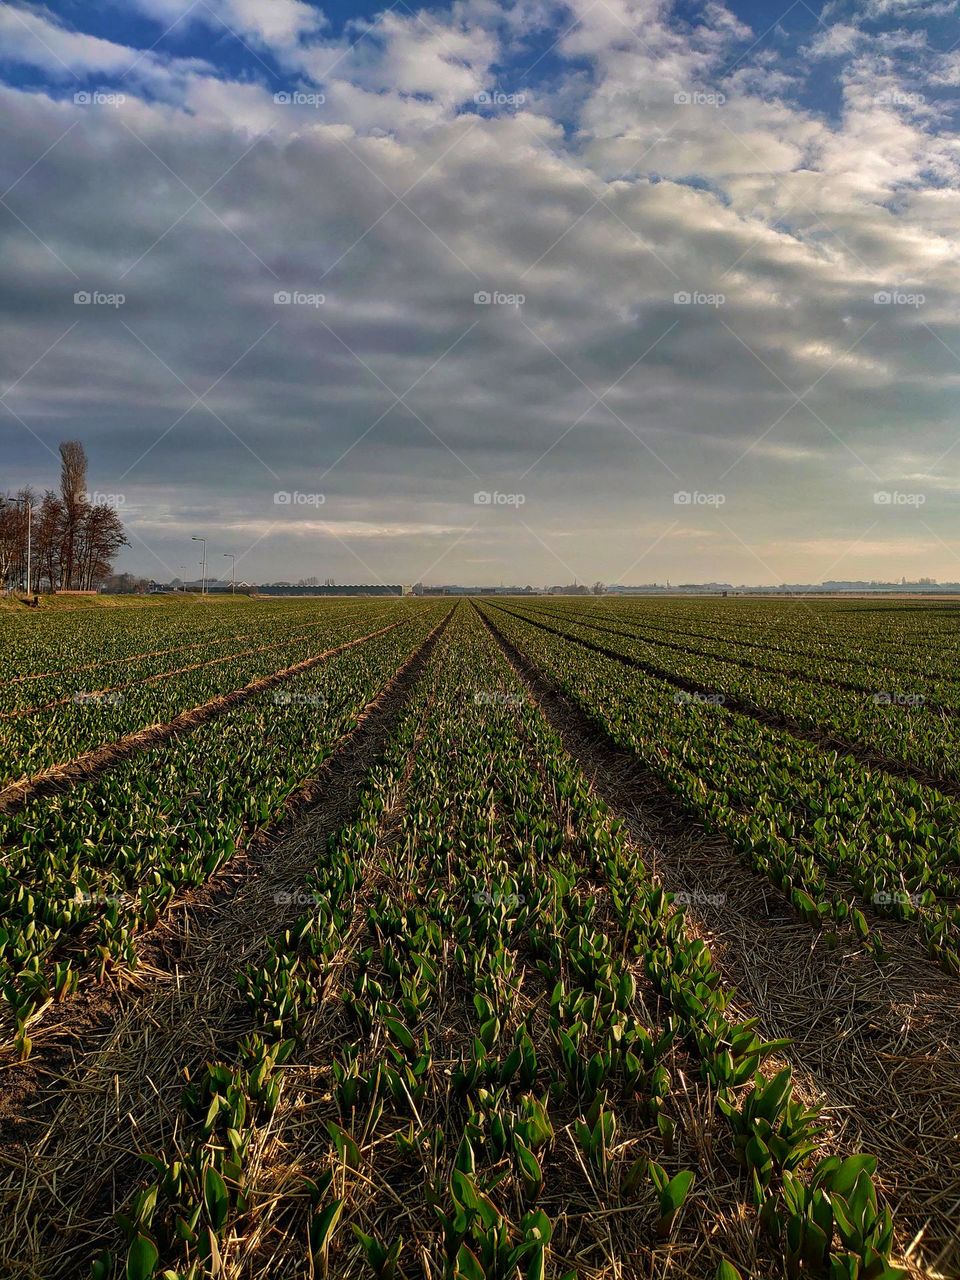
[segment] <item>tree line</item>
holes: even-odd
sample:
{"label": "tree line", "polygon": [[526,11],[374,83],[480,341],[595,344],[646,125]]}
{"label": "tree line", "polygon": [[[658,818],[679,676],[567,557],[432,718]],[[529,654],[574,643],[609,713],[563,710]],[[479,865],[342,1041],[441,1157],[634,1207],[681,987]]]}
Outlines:
{"label": "tree line", "polygon": [[[39,500],[31,486],[24,486],[14,496],[0,497],[0,582],[15,590],[51,591],[92,590],[101,586],[111,573],[113,561],[122,546],[129,545],[117,509],[105,502],[91,502],[87,480],[88,461],[82,443],[68,440],[58,446],[61,463],[59,491],[48,489]],[[30,584],[27,580],[28,526],[30,530]]]}

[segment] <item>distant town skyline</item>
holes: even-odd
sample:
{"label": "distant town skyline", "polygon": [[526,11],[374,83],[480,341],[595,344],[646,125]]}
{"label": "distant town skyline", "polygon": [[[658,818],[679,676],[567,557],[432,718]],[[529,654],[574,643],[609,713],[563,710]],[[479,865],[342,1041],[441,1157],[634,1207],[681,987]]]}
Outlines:
{"label": "distant town skyline", "polygon": [[[335,594],[367,589],[376,590],[384,586],[410,593],[441,590],[454,593],[484,591],[508,594],[534,593],[538,594],[567,593],[607,595],[649,593],[720,592],[825,591],[895,591],[904,590],[960,592],[960,581],[940,582],[929,577],[916,580],[831,580],[819,583],[789,583],[773,584],[715,582],[641,583],[610,586],[599,581],[592,584],[525,583],[499,584],[490,582],[460,583],[445,582],[380,584],[356,581],[337,583],[328,580],[323,583],[310,579],[293,582],[283,579],[258,582],[212,578],[206,580],[206,589],[215,591],[287,589],[306,592],[314,591]],[[203,584],[200,577],[192,579],[174,578],[168,583],[144,579],[139,580],[150,588],[200,590]]]}

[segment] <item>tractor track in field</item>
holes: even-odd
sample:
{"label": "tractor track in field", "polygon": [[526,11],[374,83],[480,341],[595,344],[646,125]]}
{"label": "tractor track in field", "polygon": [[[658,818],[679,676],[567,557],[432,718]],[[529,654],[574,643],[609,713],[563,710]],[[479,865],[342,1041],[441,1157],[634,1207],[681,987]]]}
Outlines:
{"label": "tractor track in field", "polygon": [[[691,658],[703,658],[743,669],[776,676],[784,676],[809,684],[815,677],[797,668],[771,667],[744,657],[706,653],[679,643],[603,624],[574,618],[567,624],[622,637],[637,642],[677,652]],[[872,695],[876,690],[854,682],[822,676],[815,678],[819,684],[845,692]],[[567,620],[547,611],[533,610],[539,620],[549,618],[552,622],[563,623]],[[951,709],[947,708],[948,713],[952,714]]]}
{"label": "tractor track in field", "polygon": [[[722,709],[742,715],[778,732],[782,732],[822,750],[850,757],[863,766],[905,780],[912,780],[954,799],[960,799],[960,782],[937,777],[921,767],[883,754],[861,744],[838,738],[827,732],[804,727],[789,716],[670,672],[642,659],[623,654],[585,638],[573,635],[523,614],[516,613],[499,605],[492,605],[510,617],[604,656],[689,694],[710,697],[722,692]],[[949,709],[935,708],[950,714]]]}
{"label": "tractor track in field", "polygon": [[[300,623],[295,633],[282,640],[200,660],[180,667],[150,674],[124,683],[82,692],[81,697],[92,701],[105,694],[140,688],[201,669],[231,661],[238,658],[253,656],[307,640],[307,631],[318,626],[329,626],[328,619],[316,622]],[[0,711],[0,722],[12,720],[52,710],[76,702],[79,694],[75,692],[46,703]],[[244,639],[243,632],[212,642],[201,641],[178,649],[159,651],[154,654],[135,655],[130,659],[116,659],[109,662],[92,664],[54,675],[68,676],[141,657],[160,656],[166,653],[180,653],[208,644],[227,643]],[[34,677],[25,676],[16,679],[29,679]]]}
{"label": "tractor track in field", "polygon": [[[67,677],[102,668],[157,657],[181,653],[200,647],[206,643],[218,643],[215,640],[189,642],[183,645],[162,649],[140,652],[125,656],[94,661],[74,667],[51,671],[25,673],[12,677],[6,682],[10,686],[37,680]],[[223,642],[240,637],[238,635],[224,637]]]}
{"label": "tractor track in field", "polygon": [[44,704],[0,712],[0,722],[10,721],[49,711],[84,700],[95,701],[105,695],[141,688],[199,670],[239,659],[258,655],[305,641],[307,637],[301,634],[291,636],[284,640],[227,654],[156,673],[125,683],[69,695]]}
{"label": "tractor track in field", "polygon": [[707,941],[725,983],[737,989],[736,1006],[760,1019],[763,1038],[791,1038],[785,1055],[809,1090],[821,1097],[834,1140],[846,1147],[878,1155],[878,1176],[895,1214],[900,1248],[917,1275],[931,1277],[960,1275],[960,1012],[956,984],[916,950],[900,925],[884,920],[884,941],[891,960],[881,968],[857,942],[841,940],[835,951],[795,915],[778,891],[749,869],[723,836],[705,833],[635,755],[616,744],[498,629],[494,620],[477,609],[507,659],[600,796],[627,824],[638,845],[650,853],[650,869],[669,892],[688,894],[686,914],[691,931]]}
{"label": "tractor track in field", "polygon": [[[97,660],[74,667],[42,672],[26,673],[11,677],[6,682],[7,686],[43,679],[65,678],[106,667],[130,663],[151,658],[183,653],[196,648],[225,644],[250,638],[251,632],[237,631],[218,637],[212,637],[167,648],[140,652],[108,659]],[[313,622],[305,621],[298,624],[299,628],[306,629],[330,624],[328,618]],[[13,709],[15,714],[24,714],[44,707],[26,708],[23,712]],[[7,718],[12,712],[4,712],[1,718]],[[156,678],[151,676],[144,679]]]}
{"label": "tractor track in field", "polygon": [[72,1277],[99,1238],[104,1218],[126,1194],[123,1179],[143,1172],[134,1152],[161,1140],[143,1121],[144,1109],[153,1117],[153,1129],[170,1127],[178,1113],[183,1069],[214,1059],[251,1028],[234,980],[238,970],[264,957],[267,940],[292,924],[305,911],[299,887],[316,862],[317,848],[352,814],[363,783],[453,615],[455,604],[406,658],[339,743],[318,774],[293,802],[290,817],[237,855],[203,885],[176,902],[139,948],[140,963],[126,986],[89,988],[70,1000],[55,1023],[36,1032],[33,1056],[25,1064],[9,1064],[0,1076],[6,1085],[0,1096],[0,1272],[16,1278]]}
{"label": "tractor track in field", "polygon": [[165,723],[147,726],[38,773],[19,780],[0,789],[0,814],[14,814],[35,798],[64,790],[78,783],[94,779],[131,757],[196,728],[218,717],[228,710],[305,672],[341,653],[372,640],[404,624],[398,621],[298,662],[182,712]]}

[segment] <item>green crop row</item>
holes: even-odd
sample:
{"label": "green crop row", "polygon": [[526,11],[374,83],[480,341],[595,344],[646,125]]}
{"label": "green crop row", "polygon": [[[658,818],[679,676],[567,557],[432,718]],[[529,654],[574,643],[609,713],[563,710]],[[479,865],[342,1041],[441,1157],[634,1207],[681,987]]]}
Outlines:
{"label": "green crop row", "polygon": [[[624,1224],[638,1224],[646,1253],[701,1229],[709,1267],[731,1280],[754,1256],[724,1257],[723,1224],[700,1195],[695,1130],[712,1124],[738,1174],[733,1210],[751,1215],[759,1258],[781,1260],[787,1274],[893,1280],[891,1215],[878,1205],[869,1156],[820,1159],[819,1117],[794,1099],[789,1068],[765,1078],[759,1067],[786,1044],[762,1042],[754,1020],[738,1020],[705,944],[687,935],[683,915],[648,877],[619,822],[600,803],[471,610],[460,607],[378,765],[368,778],[355,818],[326,843],[307,888],[313,908],[268,947],[265,959],[237,976],[251,1030],[235,1053],[194,1073],[184,1096],[177,1150],[145,1152],[151,1175],[124,1210],[125,1257],[98,1257],[94,1277],[202,1277],[240,1266],[244,1248],[263,1248],[262,1216],[287,1225],[275,1255],[256,1260],[261,1273],[397,1276],[427,1273],[450,1280],[509,1280],[599,1273]],[[263,1179],[272,1140],[283,1144],[292,1125],[317,1131],[277,1207],[278,1193]],[[692,1130],[676,1091],[678,1071],[699,1073],[707,1084]],[[316,1079],[319,1070],[330,1088],[297,1099],[297,1079]]]}
{"label": "green crop row", "polygon": [[[320,621],[337,621],[361,612],[365,603],[350,599],[235,602],[211,599],[204,602],[179,601],[138,609],[125,608],[53,613],[0,613],[0,713],[52,701],[77,689],[95,687],[121,681],[128,667],[144,675],[189,662],[191,653],[200,647],[243,648],[245,639]],[[102,673],[104,677],[93,684],[93,672]]]}
{"label": "green crop row", "polygon": [[51,692],[31,688],[29,706],[0,714],[0,784],[36,773],[151,724],[163,723],[182,711],[330,648],[379,628],[383,619],[397,619],[396,605],[380,604],[367,610],[304,623],[288,618],[261,620],[256,629],[226,645],[222,640],[202,644],[175,658],[149,658],[135,664],[78,673],[59,679],[55,705],[46,705]]}
{"label": "green crop row", "polygon": [[[932,789],[868,769],[707,701],[677,699],[675,687],[579,645],[576,641],[537,627],[511,611],[490,610],[497,626],[620,745],[637,755],[707,828],[722,832],[749,861],[784,892],[804,918],[821,927],[848,926],[881,952],[880,940],[872,936],[862,908],[914,922],[927,948],[951,972],[960,972],[960,878],[955,857],[960,831],[960,805]],[[831,880],[849,885],[847,893],[829,887]]]}
{"label": "green crop row", "polygon": [[793,658],[818,660],[830,664],[879,666],[932,680],[956,678],[960,653],[957,639],[955,606],[938,601],[922,602],[846,600],[807,600],[722,598],[602,597],[530,601],[566,615],[586,614],[610,624],[660,632],[667,638],[718,642],[756,651],[758,662]]}
{"label": "green crop row", "polygon": [[645,663],[663,673],[662,677],[696,685],[705,697],[739,702],[757,710],[762,717],[771,713],[803,729],[874,753],[896,767],[901,763],[954,786],[960,785],[960,717],[955,714],[960,702],[960,682],[943,677],[926,679],[901,673],[894,668],[859,665],[845,669],[843,680],[858,687],[849,689],[832,686],[830,664],[813,657],[801,666],[772,667],[755,665],[756,658],[737,644],[689,647],[653,633],[598,621],[599,614],[532,607],[524,605],[520,613],[587,641]]}
{"label": "green crop row", "polygon": [[0,818],[0,982],[5,1008],[4,1022],[25,1055],[30,1049],[27,1025],[47,1004],[71,993],[82,974],[135,964],[137,932],[152,925],[180,889],[200,884],[260,830],[280,817],[290,796],[319,771],[339,738],[355,725],[357,714],[440,620],[446,607],[433,604],[414,616],[393,615],[400,625],[232,708],[214,720],[155,749],[137,754],[103,775],[56,796],[35,800],[15,815]]}

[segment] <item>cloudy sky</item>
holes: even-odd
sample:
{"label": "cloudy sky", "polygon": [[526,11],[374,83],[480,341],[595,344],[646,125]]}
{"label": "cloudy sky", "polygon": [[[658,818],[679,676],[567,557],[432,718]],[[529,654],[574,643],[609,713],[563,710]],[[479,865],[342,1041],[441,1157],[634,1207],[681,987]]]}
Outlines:
{"label": "cloudy sky", "polygon": [[816,581],[832,578],[960,577],[960,147],[960,23],[955,0],[745,0],[667,3],[656,0],[464,0],[432,7],[296,0],[62,0],[48,5],[0,4],[0,490],[56,485],[58,441],[79,437],[91,456],[91,488],[121,503],[131,543],[121,567],[162,579],[197,568],[193,534],[206,536],[213,573],[235,552],[239,575],[258,581],[314,575],[339,582]]}

